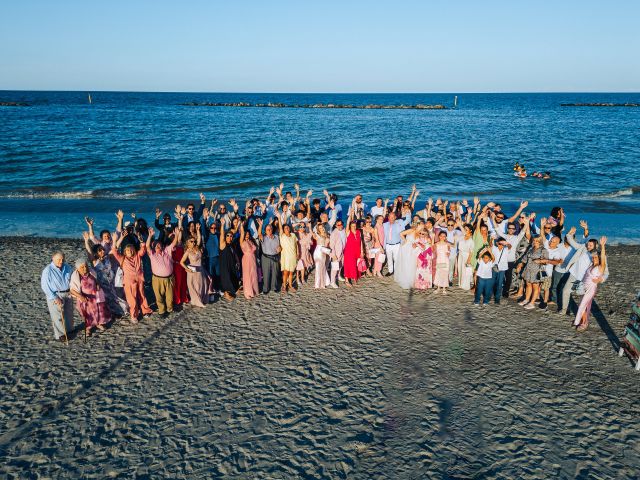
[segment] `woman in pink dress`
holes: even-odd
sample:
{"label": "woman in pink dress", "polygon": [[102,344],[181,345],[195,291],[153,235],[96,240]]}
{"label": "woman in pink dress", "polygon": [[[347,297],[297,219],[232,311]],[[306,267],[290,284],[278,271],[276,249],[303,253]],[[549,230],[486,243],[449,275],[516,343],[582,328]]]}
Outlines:
{"label": "woman in pink dress", "polygon": [[348,287],[355,285],[360,276],[360,273],[357,266],[358,259],[362,258],[364,256],[361,233],[357,226],[356,222],[351,215],[347,223],[347,230],[346,241],[343,260],[344,264],[344,269],[345,285]]}
{"label": "woman in pink dress", "polygon": [[242,256],[242,279],[244,295],[246,299],[251,299],[259,294],[258,285],[258,276],[256,254],[257,246],[254,240],[251,236],[249,232],[244,230],[244,223],[241,223],[240,228],[240,244],[243,255]]}
{"label": "woman in pink dress", "polygon": [[427,290],[432,288],[432,273],[433,251],[430,238],[428,232],[423,229],[418,233],[418,237],[414,243],[414,248],[418,250],[416,275],[414,288],[422,290]]}
{"label": "woman in pink dress", "polygon": [[438,234],[438,241],[435,245],[435,267],[434,284],[442,294],[447,294],[446,289],[449,285],[449,262],[451,245],[447,240],[447,236],[446,232],[442,231]]}
{"label": "woman in pink dress", "polygon": [[70,280],[70,292],[72,296],[76,298],[76,305],[79,312],[85,323],[85,329],[89,336],[93,327],[100,331],[105,331],[104,325],[108,324],[112,319],[111,313],[106,303],[105,295],[98,284],[96,271],[89,268],[88,261],[84,258],[76,261],[76,269],[73,273]]}
{"label": "woman in pink dress", "polygon": [[[384,245],[384,215],[378,215],[375,219],[375,229],[377,234],[374,243],[374,249],[378,249],[376,253],[375,252],[373,271],[374,276],[382,277],[381,271],[385,261],[383,244]],[[386,209],[386,203],[385,205],[385,211]]]}
{"label": "woman in pink dress", "polygon": [[598,284],[604,282],[604,275],[607,265],[605,248],[607,237],[601,237],[600,242],[601,249],[600,254],[596,253],[592,253],[592,266],[586,272],[583,281],[585,293],[580,303],[574,324],[578,332],[583,332],[588,328],[592,302],[597,291]]}
{"label": "woman in pink dress", "polygon": [[186,249],[180,263],[182,267],[187,273],[187,287],[189,292],[190,304],[196,307],[204,307],[208,302],[209,298],[208,291],[207,276],[202,264],[202,239],[200,229],[200,224],[195,225],[197,229],[196,238],[189,238],[186,243]]}
{"label": "woman in pink dress", "polygon": [[305,223],[301,222],[296,227],[298,242],[299,257],[296,268],[297,279],[298,285],[306,283],[306,278],[308,273],[313,266],[314,262],[311,252],[311,248],[313,241],[313,237],[312,233],[307,231],[307,227]]}

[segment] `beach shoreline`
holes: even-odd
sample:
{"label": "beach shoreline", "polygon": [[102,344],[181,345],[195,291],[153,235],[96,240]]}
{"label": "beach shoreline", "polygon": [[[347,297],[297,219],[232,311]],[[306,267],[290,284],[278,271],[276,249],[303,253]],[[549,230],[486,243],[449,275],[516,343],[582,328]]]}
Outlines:
{"label": "beach shoreline", "polygon": [[53,339],[39,276],[54,250],[62,249],[70,263],[83,252],[80,240],[1,237],[0,250],[5,260],[0,270],[2,357],[0,427],[0,473],[10,478],[37,475],[59,478],[148,475],[181,478],[241,477],[264,478],[428,478],[486,476],[501,478],[567,476],[633,477],[640,467],[637,433],[640,429],[636,403],[640,395],[640,378],[626,358],[618,358],[616,343],[629,314],[629,305],[640,286],[640,246],[618,246],[607,249],[611,275],[596,296],[595,318],[586,334],[575,334],[569,317],[525,311],[510,300],[505,305],[474,309],[470,295],[455,288],[447,298],[433,293],[403,291],[389,279],[363,279],[355,289],[315,291],[308,283],[297,294],[261,296],[251,301],[217,302],[202,310],[189,307],[167,319],[153,318],[134,326],[122,321],[85,342],[80,334],[66,347]]}

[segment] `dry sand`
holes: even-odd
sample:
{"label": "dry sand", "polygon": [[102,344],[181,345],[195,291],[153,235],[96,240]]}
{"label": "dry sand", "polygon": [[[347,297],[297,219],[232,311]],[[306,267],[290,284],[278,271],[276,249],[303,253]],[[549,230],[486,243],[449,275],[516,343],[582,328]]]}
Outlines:
{"label": "dry sand", "polygon": [[122,322],[84,343],[80,335],[67,347],[53,340],[39,275],[55,248],[63,248],[71,262],[81,250],[80,241],[2,238],[0,242],[1,351],[0,476],[10,478],[219,478],[637,478],[640,467],[640,373],[634,371],[627,359],[617,357],[617,338],[627,318],[634,292],[640,288],[640,247],[611,247],[610,252],[611,277],[598,294],[597,319],[585,334],[575,334],[568,318],[526,311],[514,304],[475,309],[468,294],[455,289],[446,299],[434,293],[405,293],[389,280],[366,279],[355,289],[316,291],[307,286],[294,295],[274,294],[248,302],[243,297],[230,304],[219,302],[202,310],[188,308],[166,320],[155,318],[135,326]]}

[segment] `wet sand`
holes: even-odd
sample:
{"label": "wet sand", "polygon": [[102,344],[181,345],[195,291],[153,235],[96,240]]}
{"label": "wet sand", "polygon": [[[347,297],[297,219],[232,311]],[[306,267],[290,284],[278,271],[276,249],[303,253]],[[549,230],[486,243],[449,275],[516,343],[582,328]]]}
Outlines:
{"label": "wet sand", "polygon": [[62,247],[71,263],[82,250],[79,241],[0,237],[1,358],[0,383],[0,476],[10,478],[397,478],[636,478],[640,467],[640,376],[626,358],[617,357],[617,339],[628,317],[629,305],[640,286],[640,247],[610,247],[610,278],[597,294],[594,320],[586,334],[575,334],[569,317],[526,311],[514,303],[474,309],[470,295],[455,288],[447,298],[432,292],[406,293],[389,280],[363,279],[356,289],[316,291],[308,284],[294,295],[273,294],[250,301],[218,302],[202,310],[189,307],[165,320],[155,317],[135,326],[122,321],[84,343],[81,334],[67,347],[53,340],[48,312],[38,279],[53,250]]}

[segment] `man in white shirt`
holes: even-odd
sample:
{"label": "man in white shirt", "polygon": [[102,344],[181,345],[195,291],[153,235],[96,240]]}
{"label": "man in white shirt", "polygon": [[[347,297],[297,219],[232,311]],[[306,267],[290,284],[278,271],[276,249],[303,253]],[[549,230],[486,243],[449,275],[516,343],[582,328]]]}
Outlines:
{"label": "man in white shirt", "polygon": [[500,304],[503,291],[505,276],[508,269],[508,253],[507,242],[505,239],[499,238],[492,248],[492,253],[494,260],[492,271],[493,287],[493,291],[496,305]]}
{"label": "man in white shirt", "polygon": [[570,306],[571,292],[579,290],[580,285],[588,268],[592,265],[592,253],[595,252],[598,242],[593,239],[588,240],[584,245],[579,243],[574,239],[575,229],[573,227],[566,237],[568,242],[575,251],[574,255],[567,254],[562,265],[568,271],[569,276],[562,290],[562,302],[558,309],[558,313],[573,314]]}
{"label": "man in white shirt", "polygon": [[446,233],[447,237],[447,241],[451,244],[449,262],[449,282],[452,286],[454,272],[457,259],[457,253],[458,241],[464,236],[460,229],[456,227],[455,222],[452,218],[446,220],[446,229],[440,231]]}
{"label": "man in white shirt", "polygon": [[[540,308],[546,310],[550,297],[553,286],[553,272],[555,267],[562,264],[568,252],[561,245],[561,238],[553,235],[549,241],[544,240],[544,247],[548,253],[548,259],[544,265],[544,269],[546,276],[541,286],[543,293],[543,300],[540,305]],[[555,299],[554,301],[550,303],[555,303]]]}
{"label": "man in white shirt", "polygon": [[381,198],[377,198],[376,201],[376,205],[372,207],[371,206],[370,213],[374,222],[376,217],[382,215],[383,217],[385,213],[385,209],[383,205],[383,199]]}
{"label": "man in white shirt", "polygon": [[571,250],[571,248],[567,241],[562,242],[559,237],[554,237],[544,246],[547,248],[549,255],[549,260],[554,262],[547,265],[547,273],[551,278],[551,284],[548,296],[545,296],[546,303],[556,305],[558,301],[559,286],[561,289],[564,285],[561,280],[566,280],[568,276],[567,270],[562,265],[565,259]]}
{"label": "man in white shirt", "polygon": [[474,304],[478,307],[482,296],[483,306],[488,305],[490,300],[493,288],[493,271],[494,259],[490,250],[485,248],[486,249],[480,252],[476,273],[476,281],[477,281],[474,299]]}
{"label": "man in white shirt", "polygon": [[526,234],[526,229],[522,228],[519,234],[515,235],[516,229],[516,224],[512,222],[509,222],[506,227],[506,233],[499,235],[506,240],[507,256],[508,267],[505,273],[505,278],[502,295],[505,299],[508,297],[512,282],[513,270],[515,266],[518,246]]}
{"label": "man in white shirt", "polygon": [[393,275],[395,263],[397,259],[400,247],[401,239],[400,234],[405,228],[407,222],[404,218],[396,219],[396,214],[393,212],[389,214],[388,221],[383,224],[384,232],[385,245],[384,245],[387,262],[387,269],[388,271],[387,276]]}

